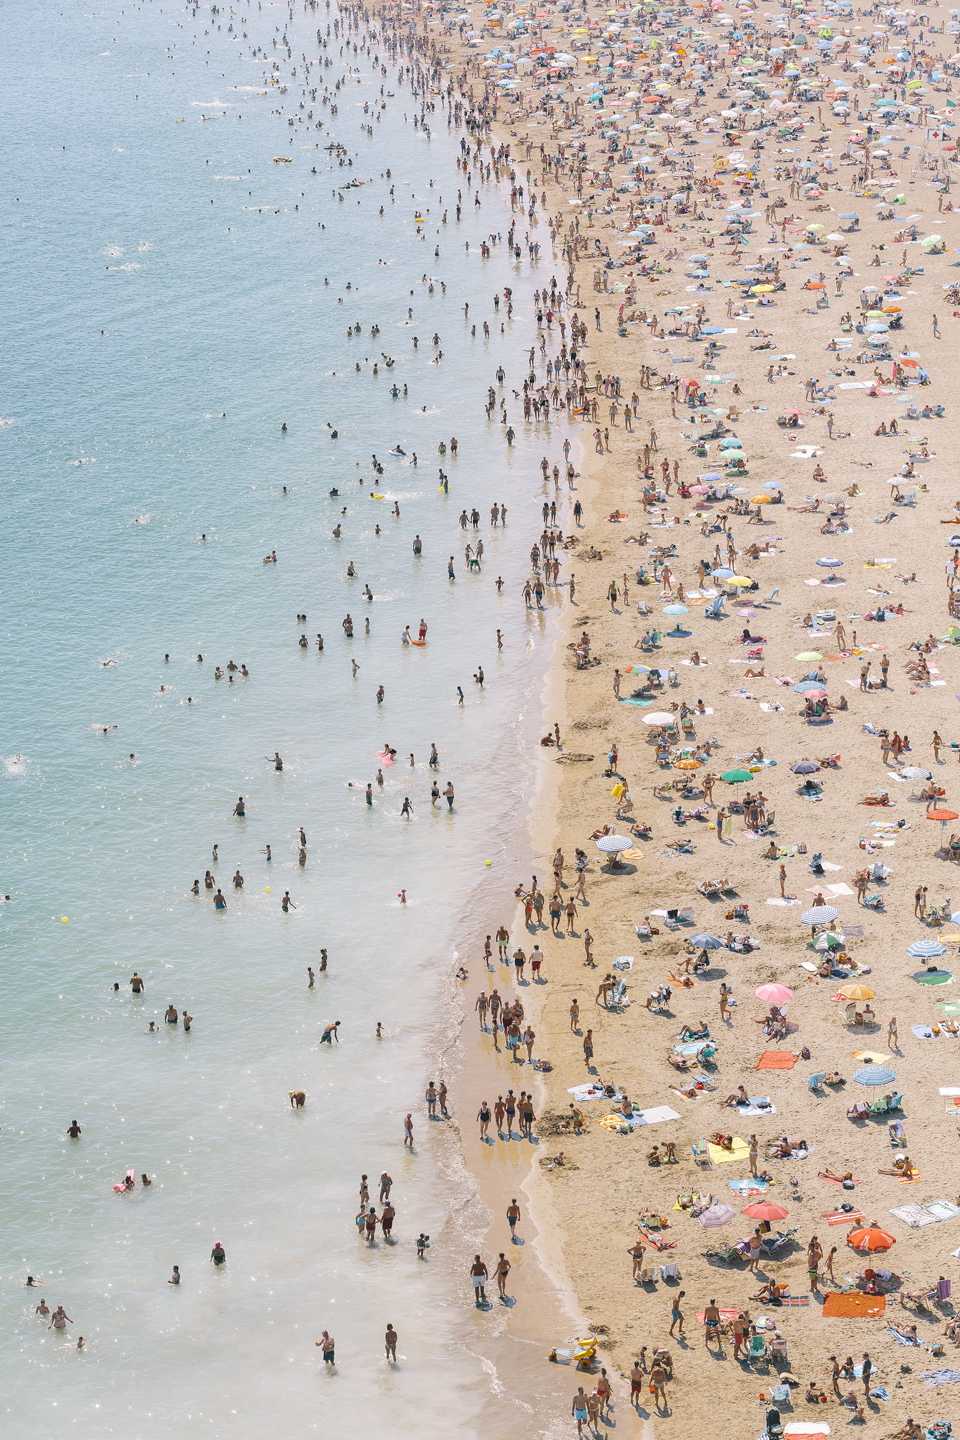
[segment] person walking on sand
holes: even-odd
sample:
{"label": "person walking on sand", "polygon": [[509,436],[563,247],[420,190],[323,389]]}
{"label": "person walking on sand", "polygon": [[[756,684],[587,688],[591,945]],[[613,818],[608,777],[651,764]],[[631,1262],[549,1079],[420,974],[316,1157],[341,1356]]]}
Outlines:
{"label": "person walking on sand", "polygon": [[819,1269],[819,1263],[822,1257],[822,1248],[816,1235],[813,1235],[808,1243],[807,1252],[807,1267],[811,1294],[818,1289]]}
{"label": "person walking on sand", "polygon": [[577,1436],[582,1436],[584,1424],[588,1422],[588,1401],[582,1384],[573,1398],[571,1412],[577,1423]]}
{"label": "person walking on sand", "polygon": [[715,1298],[711,1298],[709,1305],[705,1308],[704,1315],[705,1339],[705,1348],[709,1348],[711,1337],[717,1341],[720,1353],[723,1353],[722,1339],[720,1329],[721,1319],[720,1312],[717,1307]]}
{"label": "person walking on sand", "polygon": [[506,1283],[507,1277],[511,1268],[511,1262],[505,1258],[505,1252],[500,1252],[495,1273],[500,1298],[505,1301],[507,1300]]}
{"label": "person walking on sand", "polygon": [[414,1146],[413,1137],[413,1126],[412,1115],[409,1111],[405,1117],[403,1122],[404,1136],[404,1147],[413,1150]]}
{"label": "person walking on sand", "polygon": [[486,1302],[485,1289],[485,1282],[488,1276],[488,1268],[477,1253],[470,1270],[471,1281],[475,1296],[475,1305],[478,1307]]}
{"label": "person walking on sand", "polygon": [[679,1335],[682,1336],[684,1332],[684,1318],[680,1303],[685,1295],[685,1291],[681,1290],[672,1300],[671,1305],[671,1325],[668,1333],[672,1338],[674,1335],[674,1329],[679,1323]]}

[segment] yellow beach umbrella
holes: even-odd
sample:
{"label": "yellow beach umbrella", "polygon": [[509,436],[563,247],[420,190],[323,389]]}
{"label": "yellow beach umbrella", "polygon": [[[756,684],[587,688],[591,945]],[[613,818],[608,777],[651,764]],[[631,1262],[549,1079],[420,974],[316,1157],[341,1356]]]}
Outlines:
{"label": "yellow beach umbrella", "polygon": [[862,1001],[868,1001],[875,998],[876,992],[868,986],[855,982],[839,988],[839,993],[845,998],[849,1000]]}
{"label": "yellow beach umbrella", "polygon": [[772,285],[760,285],[752,287],[751,294],[762,294],[771,293],[774,288]]}
{"label": "yellow beach umbrella", "polygon": [[742,576],[732,576],[725,582],[729,585],[738,588],[747,587],[751,586],[753,582],[750,578]]}
{"label": "yellow beach umbrella", "polygon": [[750,502],[760,505],[771,503],[772,497],[768,495],[752,496]]}

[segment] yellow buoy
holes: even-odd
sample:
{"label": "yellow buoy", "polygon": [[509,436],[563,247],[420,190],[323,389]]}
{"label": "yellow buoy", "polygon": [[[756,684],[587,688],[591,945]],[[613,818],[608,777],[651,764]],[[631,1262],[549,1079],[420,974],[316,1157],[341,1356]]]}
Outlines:
{"label": "yellow buoy", "polygon": [[64,916],[61,917],[61,922],[65,924],[68,923],[68,917]]}
{"label": "yellow buoy", "polygon": [[485,863],[487,867],[493,866],[492,865],[492,861],[488,859]]}
{"label": "yellow buoy", "polygon": [[268,885],[265,889],[265,893],[270,893],[271,887]]}

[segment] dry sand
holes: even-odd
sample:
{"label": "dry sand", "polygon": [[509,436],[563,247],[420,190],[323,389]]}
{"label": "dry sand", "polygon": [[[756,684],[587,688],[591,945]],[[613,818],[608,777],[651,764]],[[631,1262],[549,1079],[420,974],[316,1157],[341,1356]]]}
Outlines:
{"label": "dry sand", "polygon": [[[594,423],[583,424],[579,479],[583,523],[560,578],[576,575],[576,597],[563,611],[562,701],[551,700],[547,718],[560,718],[564,753],[543,750],[546,773],[535,822],[540,876],[549,895],[550,858],[558,844],[566,856],[565,897],[573,891],[576,846],[590,858],[573,934],[522,936],[522,917],[510,937],[529,952],[535,937],[546,953],[545,984],[520,990],[538,1036],[536,1053],[553,1062],[539,1132],[539,1169],[530,1186],[542,1228],[560,1245],[571,1287],[601,1340],[603,1362],[626,1374],[641,1348],[667,1341],[671,1298],[684,1290],[685,1337],[671,1343],[675,1375],[653,1430],[702,1427],[705,1434],[757,1434],[778,1367],[733,1364],[730,1339],[720,1360],[696,1319],[710,1299],[774,1318],[798,1384],[785,1419],[824,1419],[834,1431],[851,1420],[833,1397],[822,1407],[804,1404],[804,1385],[814,1377],[830,1395],[827,1359],[869,1352],[890,1398],[869,1400],[866,1420],[891,1434],[910,1415],[924,1423],[957,1413],[959,1388],[926,1386],[919,1372],[951,1363],[929,1355],[951,1303],[913,1314],[900,1308],[899,1290],[959,1274],[960,1218],[913,1229],[889,1212],[902,1205],[957,1200],[957,1122],[939,1088],[960,1084],[959,1040],[946,1034],[918,1039],[911,1026],[942,1023],[953,989],[918,984],[908,944],[940,936],[955,962],[950,921],[941,931],[914,918],[914,889],[927,886],[927,907],[960,905],[959,889],[918,782],[897,779],[865,724],[910,734],[901,763],[929,768],[956,801],[958,658],[949,644],[928,655],[932,683],[920,683],[905,668],[914,642],[941,635],[950,623],[946,572],[954,509],[947,473],[956,436],[957,322],[943,287],[954,282],[953,255],[925,255],[922,245],[893,237],[916,214],[917,236],[942,233],[948,250],[958,233],[955,217],[938,214],[938,194],[923,171],[911,181],[917,150],[900,160],[903,144],[917,145],[923,131],[901,127],[891,145],[893,170],[878,177],[877,190],[906,195],[894,221],[876,220],[874,200],[850,193],[859,166],[842,158],[853,127],[831,117],[827,101],[800,108],[807,127],[792,140],[766,130],[758,169],[757,218],[739,257],[718,230],[739,189],[724,182],[718,209],[697,189],[698,217],[670,211],[645,257],[665,259],[648,279],[634,258],[620,270],[595,271],[595,240],[618,262],[632,204],[639,218],[643,199],[584,188],[582,209],[570,168],[548,187],[545,211],[560,221],[553,270],[564,282],[562,249],[579,214],[580,256],[575,266],[589,377],[616,375],[623,382],[616,420],[601,389],[597,424],[609,430],[609,451],[593,453]],[[724,1265],[705,1253],[751,1234],[746,1202],[729,1187],[750,1174],[747,1159],[696,1168],[690,1146],[713,1132],[804,1139],[815,1148],[807,1157],[765,1165],[776,1179],[768,1196],[788,1211],[797,1239],[759,1266],[797,1297],[809,1293],[805,1245],[817,1234],[825,1255],[837,1244],[832,1286],[822,1264],[814,1304],[773,1310],[747,1300],[760,1284],[743,1263]],[[658,451],[652,456],[659,490],[661,459],[689,486],[722,464],[717,442],[695,455],[692,413],[670,388],[640,389],[640,365],[651,366],[657,388],[666,376],[697,379],[743,446],[745,495],[762,495],[765,481],[782,482],[784,502],[763,507],[761,525],[725,513],[735,502],[676,496],[644,511],[638,456],[654,428]],[[863,928],[846,947],[875,993],[873,1028],[849,1028],[834,997],[842,981],[811,976],[800,964],[821,958],[799,913],[814,903],[815,890],[844,883],[876,859],[890,867],[883,914],[837,898],[841,926]],[[645,715],[702,698],[713,714],[696,717],[695,739],[714,751],[697,776],[741,765],[757,745],[775,765],[764,766],[749,785],[715,784],[710,817],[678,826],[670,818],[677,798],[656,797],[661,781],[680,779],[677,768],[658,769]],[[932,383],[873,395],[841,385],[873,379],[874,365],[854,363],[866,337],[840,327],[846,311],[860,319],[859,288],[898,274],[904,329],[891,335],[893,357],[913,351]],[[651,571],[651,546],[677,546],[668,564],[688,592],[726,534],[711,528],[724,519],[736,538],[737,570],[759,590],[727,602],[725,619],[704,616],[704,598],[690,602],[682,637],[668,636],[660,582],[638,587],[638,567]],[[891,1283],[883,1318],[828,1318],[822,1299],[871,1263],[845,1245],[846,1226],[829,1226],[823,1216],[848,1200],[897,1239],[880,1261],[905,1278]],[[671,1106],[680,1117],[631,1134],[610,1133],[596,1122],[610,1102],[582,1104],[587,1123],[582,1137],[557,1131],[573,1086],[592,1076],[615,1083],[640,1107]],[[743,815],[720,840],[712,823],[715,806],[759,787],[775,815],[774,841],[808,853],[788,855],[785,882],[797,905],[768,904],[779,895],[778,861],[761,858],[770,838],[747,833]],[[620,872],[603,865],[590,834],[617,819],[606,755],[615,743],[634,817],[654,833]],[[668,1009],[643,1008],[647,993],[677,971],[694,931],[751,933],[755,954],[713,951],[710,968],[691,989],[674,986]],[[638,1286],[630,1278],[638,1212],[647,1208],[667,1217],[680,1282]],[[592,113],[587,127],[557,129],[515,115],[510,133],[519,180],[545,147],[587,140],[587,174],[599,173]],[[692,1101],[666,1058],[684,1024],[705,1019],[718,1046],[713,1066],[694,1071],[714,1087]],[[802,240],[808,221],[836,231],[838,213],[856,210],[861,228],[842,236],[850,264],[839,297],[834,242],[800,253],[773,250],[765,208],[781,195],[776,243]],[[767,306],[745,305],[720,280],[744,276],[746,266],[777,257],[784,286]],[[822,654],[832,723],[808,726],[792,684],[818,665],[794,658],[810,650]],[[712,370],[700,368],[706,342],[668,334],[674,305],[703,303],[702,322],[724,330]],[[770,175],[825,148],[834,158],[821,196],[804,198]],[[892,1149],[883,1117],[852,1123],[847,1105],[898,1090],[907,1150]],[[634,663],[663,666],[677,673],[648,709],[623,702],[639,679],[622,682],[619,702],[612,685]],[[770,980],[790,987],[789,1036],[766,1040],[757,1022],[768,1009],[753,992]],[[600,982],[618,957],[631,956],[630,1005],[616,1013],[594,1002]],[[678,1193],[711,1193],[737,1217],[718,1230],[674,1208]],[[801,796],[789,765],[803,757],[840,756],[816,800]],[[890,479],[927,436],[930,460],[918,460],[915,504],[892,506]],[[692,907],[695,924],[639,940],[635,925],[657,908]],[[897,1079],[878,1091],[853,1082],[857,1051],[885,1056]],[[675,160],[693,159],[696,183],[713,176],[715,155],[731,153],[701,130],[700,143]],[[742,1117],[721,1102],[742,1083],[750,1095],[768,1095],[776,1114]],[[746,647],[738,643],[743,625],[762,637],[762,677],[746,677]],[[811,1052],[791,1069],[755,1072],[764,1049]],[[849,530],[821,534],[831,494],[843,494]],[[862,850],[875,821],[904,822],[892,844]],[[644,1156],[653,1143],[676,1142],[678,1164],[649,1168]],[[690,258],[714,243],[703,293],[693,293]],[[889,656],[888,688],[859,689],[860,668],[871,660],[871,678]],[[901,1347],[887,1322],[917,1323],[923,1349]],[[712,877],[730,877],[734,891],[711,903],[695,885]],[[921,1178],[910,1184],[880,1172],[908,1153]],[[821,628],[803,624],[805,615],[834,610],[849,649],[841,652],[831,619]],[[598,664],[577,670],[571,646],[585,630]],[[906,402],[946,406],[944,418],[908,420]],[[807,1077],[839,1069],[847,1085],[810,1091]],[[718,113],[717,82],[704,76],[701,114]],[[720,1021],[719,986],[724,980],[738,1002],[729,1021]],[[850,1193],[817,1172],[852,1170],[860,1184]],[[904,606],[882,624],[862,618],[882,600]],[[887,790],[895,805],[887,810],[860,803],[875,790]],[[639,393],[632,435],[623,426],[623,402]],[[590,926],[596,968],[584,968],[583,926]],[[574,22],[556,24],[543,38],[564,45]],[[829,73],[852,84],[849,49]],[[759,86],[769,94],[791,79],[773,78],[768,61]],[[635,643],[656,625],[660,647],[645,653]],[[596,1057],[588,1070],[581,1037],[592,1026]],[[926,36],[928,50],[950,54],[949,36]],[[778,428],[777,416],[800,411],[802,429]],[[576,427],[555,425],[548,458]],[[898,420],[899,438],[875,436],[880,421]],[[832,867],[821,877],[808,864],[817,850]],[[887,1024],[895,1013],[900,1045],[886,1046]],[[749,922],[728,918],[736,901],[749,905]],[[570,1033],[569,1004],[580,1001],[579,1033]],[[807,495],[821,497],[819,516],[800,510]],[[623,1381],[617,1382],[619,1424],[626,1420]],[[617,336],[618,309],[637,317]],[[504,969],[488,980],[513,995]],[[770,553],[752,561],[743,550],[768,544]],[[844,562],[837,572],[815,562],[832,555]],[[826,291],[802,288],[822,270]],[[945,745],[936,764],[931,744],[936,729]],[[693,855],[665,853],[681,837]],[[817,398],[809,399],[803,381],[818,376]],[[695,97],[688,73],[675,95]],[[699,793],[682,802],[686,810],[707,803]],[[870,33],[872,21],[857,15],[858,35]],[[657,1413],[644,1392],[640,1418]],[[706,666],[682,664],[697,649]],[[646,75],[648,50],[637,61],[637,75]]]}

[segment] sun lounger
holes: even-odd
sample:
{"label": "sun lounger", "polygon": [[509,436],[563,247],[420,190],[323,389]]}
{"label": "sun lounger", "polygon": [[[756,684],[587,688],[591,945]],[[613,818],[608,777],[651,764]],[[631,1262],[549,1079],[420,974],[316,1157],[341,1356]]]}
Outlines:
{"label": "sun lounger", "polygon": [[813,1092],[815,1092],[823,1087],[824,1082],[826,1078],[826,1072],[819,1072],[819,1073],[809,1076],[807,1080],[808,1088]]}
{"label": "sun lounger", "polygon": [[696,1165],[701,1168],[712,1168],[712,1162],[710,1154],[709,1142],[705,1137],[693,1142],[692,1149],[693,1158]]}
{"label": "sun lounger", "polygon": [[860,1120],[866,1117],[868,1113],[868,1106],[863,1102],[858,1101],[846,1111],[847,1118],[856,1121]]}
{"label": "sun lounger", "polygon": [[670,1279],[677,1280],[681,1278],[676,1261],[660,1266],[660,1276],[661,1280],[666,1280]]}

